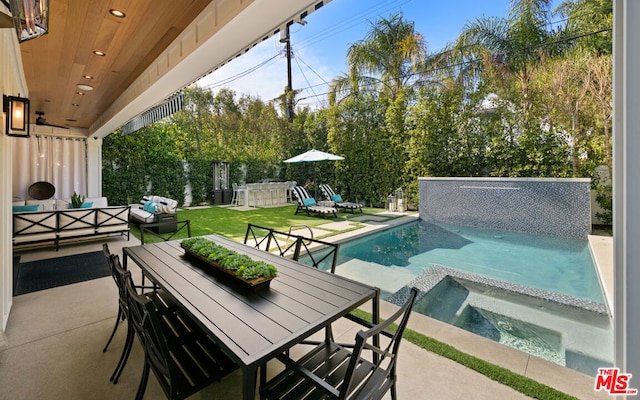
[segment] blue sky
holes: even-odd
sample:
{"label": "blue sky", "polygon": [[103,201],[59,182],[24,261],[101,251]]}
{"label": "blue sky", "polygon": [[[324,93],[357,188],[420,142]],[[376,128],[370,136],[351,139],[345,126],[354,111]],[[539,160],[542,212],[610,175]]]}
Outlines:
{"label": "blue sky", "polygon": [[[402,12],[405,19],[414,22],[416,31],[424,36],[429,52],[437,52],[457,38],[466,23],[481,17],[507,17],[510,0],[334,0],[306,18],[307,25],[294,24],[291,28],[291,40],[294,57],[292,64],[293,89],[305,89],[298,96],[300,105],[307,105],[315,108],[324,101],[329,82],[335,77],[345,73],[347,69],[345,64],[346,52],[350,45],[364,38],[370,27],[370,23],[381,17],[388,17],[395,12]],[[202,79],[198,84],[212,89],[215,93],[221,87],[231,88],[238,94],[248,94],[268,101],[282,94],[287,83],[286,61],[284,54],[265,63],[278,54],[283,48],[277,37],[272,37],[255,47],[249,52]],[[261,63],[265,64],[249,74],[243,74]]]}

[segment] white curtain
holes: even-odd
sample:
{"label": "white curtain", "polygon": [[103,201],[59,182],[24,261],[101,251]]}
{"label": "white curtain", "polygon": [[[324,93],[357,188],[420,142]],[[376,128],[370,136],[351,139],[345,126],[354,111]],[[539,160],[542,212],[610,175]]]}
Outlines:
{"label": "white curtain", "polygon": [[86,139],[80,138],[65,138],[61,137],[32,135],[28,138],[13,138],[13,200],[24,200],[29,199],[28,190],[33,183],[43,181],[51,183],[56,188],[54,199],[69,199],[74,192],[83,195],[87,195],[87,168]]}

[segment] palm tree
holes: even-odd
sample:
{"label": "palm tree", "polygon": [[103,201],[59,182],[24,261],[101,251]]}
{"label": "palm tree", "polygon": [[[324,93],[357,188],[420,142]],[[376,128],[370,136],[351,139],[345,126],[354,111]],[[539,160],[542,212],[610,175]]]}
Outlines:
{"label": "palm tree", "polygon": [[551,0],[512,0],[510,10],[507,18],[479,18],[472,22],[466,24],[451,53],[460,56],[456,61],[463,61],[473,68],[468,68],[475,73],[490,69],[506,82],[515,77],[524,100],[523,109],[528,110],[531,106],[529,99],[529,84],[533,68],[547,55],[551,55],[557,52],[559,47],[552,44],[559,33],[550,29],[550,10]]}
{"label": "palm tree", "polygon": [[333,101],[339,92],[345,91],[354,93],[364,89],[379,91],[394,101],[403,88],[413,85],[419,80],[417,72],[427,57],[423,36],[415,31],[414,23],[404,20],[401,13],[396,13],[387,18],[382,18],[371,24],[371,29],[363,40],[356,42],[347,51],[347,63],[349,67],[349,74],[335,79],[332,84]]}
{"label": "palm tree", "polygon": [[568,18],[565,30],[567,36],[575,37],[579,38],[577,42],[578,46],[595,51],[597,55],[612,54],[613,0],[568,0],[563,2],[557,7],[556,13]]}

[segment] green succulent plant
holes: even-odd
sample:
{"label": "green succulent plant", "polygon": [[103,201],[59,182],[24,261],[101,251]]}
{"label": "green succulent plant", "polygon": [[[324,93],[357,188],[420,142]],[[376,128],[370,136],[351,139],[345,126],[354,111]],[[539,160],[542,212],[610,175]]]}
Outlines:
{"label": "green succulent plant", "polygon": [[216,244],[211,241],[201,237],[185,239],[181,241],[181,247],[187,249],[192,253],[209,261],[215,262],[223,268],[227,270],[234,271],[236,275],[247,280],[261,278],[268,278],[275,277],[278,271],[275,266],[261,261],[255,261],[246,255],[238,253],[223,246]]}
{"label": "green succulent plant", "polygon": [[72,207],[75,208],[81,208],[82,204],[83,205],[85,198],[84,196],[79,196],[75,191],[70,198]]}

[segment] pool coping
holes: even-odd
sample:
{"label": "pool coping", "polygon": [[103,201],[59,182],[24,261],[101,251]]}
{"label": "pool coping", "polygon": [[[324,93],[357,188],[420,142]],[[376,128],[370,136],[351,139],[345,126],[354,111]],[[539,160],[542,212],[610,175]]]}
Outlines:
{"label": "pool coping", "polygon": [[596,267],[602,288],[605,295],[605,299],[610,311],[611,315],[614,315],[614,304],[613,299],[614,287],[613,254],[613,237],[609,236],[593,235],[589,235],[588,239],[593,260]]}
{"label": "pool coping", "polygon": [[443,280],[448,277],[455,278],[464,281],[481,285],[485,287],[497,289],[506,292],[541,300],[560,305],[577,308],[605,316],[609,316],[609,308],[604,304],[595,302],[588,300],[513,283],[501,280],[489,278],[483,276],[457,270],[434,264],[400,290],[390,296],[386,301],[399,305],[403,304],[408,296],[409,287],[413,286],[420,290],[420,298],[428,293]]}

